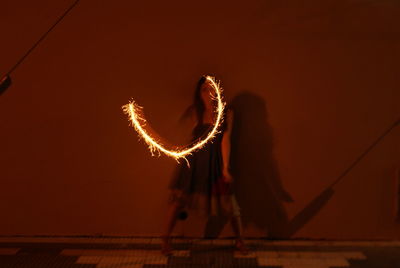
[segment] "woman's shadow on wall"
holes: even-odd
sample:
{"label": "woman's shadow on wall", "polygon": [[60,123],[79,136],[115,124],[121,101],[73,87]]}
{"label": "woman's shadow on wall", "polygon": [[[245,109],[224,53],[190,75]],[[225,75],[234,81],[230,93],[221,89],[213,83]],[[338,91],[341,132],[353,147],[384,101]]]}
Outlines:
{"label": "woman's shadow on wall", "polygon": [[[231,171],[235,181],[234,186],[237,200],[241,210],[243,228],[251,224],[264,232],[266,237],[273,239],[289,238],[319,212],[333,194],[331,188],[326,189],[290,221],[283,202],[293,202],[291,195],[285,190],[282,184],[277,161],[274,156],[274,137],[272,128],[268,121],[268,116],[266,102],[260,97],[250,92],[242,92],[233,99],[230,105],[234,112],[234,120],[231,141]],[[204,232],[204,238],[214,238],[219,236],[228,219],[219,217],[209,217]]]}

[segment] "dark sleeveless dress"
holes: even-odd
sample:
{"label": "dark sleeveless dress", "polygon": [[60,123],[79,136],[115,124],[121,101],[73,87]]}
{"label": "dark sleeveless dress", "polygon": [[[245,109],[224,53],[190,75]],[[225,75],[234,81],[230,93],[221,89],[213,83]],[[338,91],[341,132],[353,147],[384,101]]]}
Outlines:
{"label": "dark sleeveless dress", "polygon": [[[169,185],[171,192],[169,198],[169,202],[173,202],[178,201],[189,213],[194,213],[201,216],[240,216],[240,210],[233,192],[233,184],[224,184],[222,174],[223,163],[221,145],[223,134],[226,128],[226,124],[223,124],[221,131],[213,140],[209,142],[202,148],[187,157],[190,167],[184,160],[176,167],[175,172]],[[207,135],[212,128],[212,124],[200,124],[193,129],[192,136],[192,141],[196,140]]]}

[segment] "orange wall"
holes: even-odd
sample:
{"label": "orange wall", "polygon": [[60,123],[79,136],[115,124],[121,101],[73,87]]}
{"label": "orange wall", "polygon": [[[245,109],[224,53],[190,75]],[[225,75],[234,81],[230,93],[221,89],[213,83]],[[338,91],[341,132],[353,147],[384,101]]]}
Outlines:
{"label": "orange wall", "polygon": [[[221,80],[227,99],[236,109],[235,133],[233,138],[232,157],[238,202],[241,206],[246,236],[345,239],[399,239],[400,225],[395,223],[395,169],[400,166],[399,126],[391,132],[333,188],[328,188],[399,116],[400,4],[394,1],[304,1],[301,5],[293,1],[208,2],[166,1],[81,1],[75,8],[12,74],[13,84],[0,98],[0,189],[0,235],[36,234],[67,235],[88,234],[154,236],[160,234],[167,207],[167,185],[177,162],[164,156],[153,158],[131,128],[120,107],[133,97],[144,108],[148,121],[159,134],[174,142],[181,142],[188,129],[178,123],[178,118],[190,102],[196,81],[202,73],[214,74]],[[2,4],[0,56],[0,74],[6,73],[11,67],[72,2],[43,0],[18,2],[7,0]],[[202,236],[207,220],[191,215],[187,221],[178,223],[175,235]],[[232,235],[230,226],[226,225],[220,236]]]}

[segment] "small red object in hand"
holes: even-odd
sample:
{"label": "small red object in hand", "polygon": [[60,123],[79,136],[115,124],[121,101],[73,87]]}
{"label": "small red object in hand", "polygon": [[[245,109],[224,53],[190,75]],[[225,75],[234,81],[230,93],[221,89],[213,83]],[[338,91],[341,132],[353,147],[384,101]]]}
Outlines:
{"label": "small red object in hand", "polygon": [[232,193],[232,183],[227,183],[223,175],[221,175],[214,183],[212,187],[212,194],[215,195],[228,195]]}

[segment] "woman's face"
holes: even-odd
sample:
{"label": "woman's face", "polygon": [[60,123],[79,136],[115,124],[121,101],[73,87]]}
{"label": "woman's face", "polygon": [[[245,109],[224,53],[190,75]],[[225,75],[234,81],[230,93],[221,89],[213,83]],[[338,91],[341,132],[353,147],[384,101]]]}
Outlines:
{"label": "woman's face", "polygon": [[214,95],[214,90],[210,82],[208,80],[204,82],[201,87],[201,97],[203,101],[206,106],[212,105],[213,100],[212,96]]}

